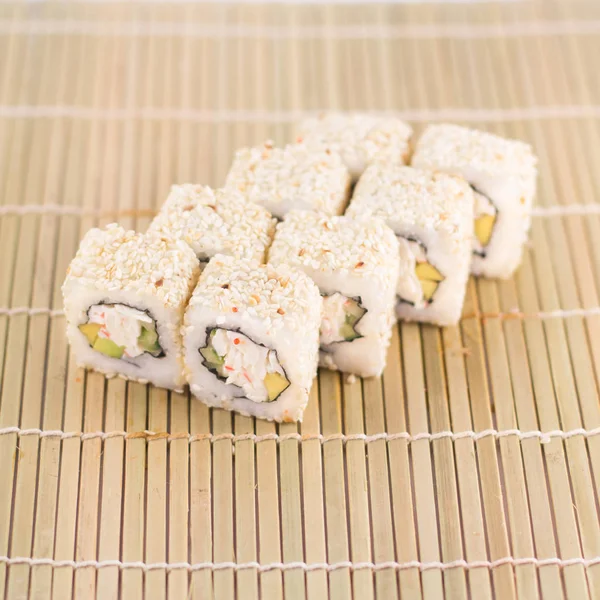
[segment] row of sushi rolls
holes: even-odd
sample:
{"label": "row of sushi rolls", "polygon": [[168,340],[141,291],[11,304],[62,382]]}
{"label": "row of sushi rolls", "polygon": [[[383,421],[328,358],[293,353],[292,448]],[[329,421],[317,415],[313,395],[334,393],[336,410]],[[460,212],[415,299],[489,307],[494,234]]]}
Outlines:
{"label": "row of sushi rolls", "polygon": [[146,233],[125,230],[116,224],[88,231],[69,267],[63,289],[69,341],[79,366],[178,391],[188,384],[192,394],[208,405],[283,423],[301,420],[318,365],[362,377],[380,376],[384,368],[393,325],[397,319],[426,322],[444,326],[456,324],[460,318],[469,275],[508,279],[519,265],[529,229],[537,175],[536,158],[528,144],[452,124],[430,124],[415,143],[411,126],[397,118],[357,113],[328,113],[300,122],[296,142],[277,148],[271,142],[237,151],[222,189],[193,184],[175,185]]}

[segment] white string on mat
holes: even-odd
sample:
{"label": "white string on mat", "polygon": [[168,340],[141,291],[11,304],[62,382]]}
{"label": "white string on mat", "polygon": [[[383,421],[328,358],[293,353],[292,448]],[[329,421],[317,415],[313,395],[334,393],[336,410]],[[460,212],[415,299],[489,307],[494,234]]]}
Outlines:
{"label": "white string on mat", "polygon": [[577,215],[600,214],[600,203],[591,203],[589,204],[573,204],[565,205],[543,206],[537,206],[532,208],[532,216],[541,217],[547,217],[567,215]]}
{"label": "white string on mat", "polygon": [[[542,311],[535,313],[523,313],[519,311],[515,311],[503,313],[475,313],[461,318],[464,320],[475,318],[484,319],[540,319],[544,320],[558,318],[581,317],[588,317],[600,315],[600,307],[592,307],[590,308],[560,309],[549,311]],[[25,314],[32,316],[42,314],[47,314],[51,317],[58,317],[64,315],[64,310],[42,307],[38,308],[22,307],[16,307],[12,308],[4,307],[0,307],[0,316],[5,315],[11,316]]]}
{"label": "white string on mat", "polygon": [[40,558],[0,556],[0,564],[14,565],[47,566],[54,568],[62,568],[67,567],[75,569],[117,567],[121,570],[139,569],[145,572],[160,570],[172,571],[181,570],[192,572],[206,570],[214,571],[227,570],[255,570],[259,572],[301,570],[306,572],[317,571],[331,572],[342,569],[348,569],[352,571],[369,570],[373,571],[418,569],[422,571],[435,570],[450,570],[460,568],[468,570],[481,568],[492,569],[506,565],[519,566],[532,565],[538,568],[549,566],[557,566],[561,568],[577,565],[589,567],[600,563],[600,557],[587,558],[577,557],[568,559],[552,558],[541,559],[534,557],[506,557],[491,561],[487,560],[471,561],[460,559],[449,562],[434,561],[430,562],[413,561],[403,562],[389,561],[380,563],[343,561],[334,563],[276,562],[262,564],[254,561],[242,563],[228,562],[213,562],[191,563],[185,562],[171,563],[161,562],[157,563],[127,562],[116,560],[89,560],[81,561]]}
{"label": "white string on mat", "polygon": [[339,433],[326,435],[320,434],[303,434],[295,432],[284,434],[271,433],[262,435],[252,433],[242,434],[224,433],[220,434],[204,433],[200,434],[157,432],[147,430],[135,432],[118,431],[106,432],[66,432],[59,430],[44,430],[36,428],[23,429],[17,426],[13,426],[0,429],[0,436],[14,434],[19,437],[34,436],[64,439],[78,438],[83,441],[95,439],[106,440],[114,438],[133,439],[144,439],[148,441],[165,440],[171,442],[185,439],[189,444],[201,441],[217,442],[227,440],[234,442],[251,441],[255,443],[270,441],[281,443],[291,440],[302,442],[317,440],[322,444],[334,441],[348,442],[359,441],[370,443],[382,440],[388,442],[400,439],[412,443],[422,440],[433,441],[444,439],[455,441],[463,439],[471,439],[475,441],[490,437],[496,439],[516,437],[520,440],[539,439],[541,443],[548,443],[553,439],[567,440],[577,436],[588,438],[600,435],[600,427],[592,429],[579,428],[567,431],[555,430],[544,432],[538,430],[522,431],[517,429],[501,430],[489,429],[478,432],[470,430],[459,432],[445,431],[432,433],[428,432],[413,434],[406,432],[389,433],[385,432],[370,435],[362,433],[350,434]]}
{"label": "white string on mat", "polygon": [[475,313],[462,317],[461,322],[473,318],[486,319],[495,319],[506,320],[517,319],[521,320],[534,319],[540,319],[544,320],[557,318],[582,317],[587,317],[600,315],[600,307],[592,307],[590,308],[559,309],[548,311],[542,311],[535,313],[524,313],[517,310],[508,312],[492,313]]}
{"label": "white string on mat", "polygon": [[[0,215],[16,215],[39,214],[62,215],[85,216],[113,216],[117,217],[121,214],[118,210],[109,212],[96,209],[90,209],[79,206],[70,206],[50,204],[40,205],[32,204],[34,205],[6,205],[0,206]],[[548,217],[568,215],[577,215],[600,214],[600,203],[592,203],[588,204],[577,204],[546,206],[537,206],[532,209],[532,216],[539,217]],[[156,214],[157,211],[149,210],[139,211],[145,214]],[[138,214],[138,211],[131,210],[122,212],[125,214]]]}
{"label": "white string on mat", "polygon": [[26,314],[30,316],[33,316],[41,314],[47,314],[51,317],[55,317],[64,315],[64,310],[56,310],[48,308],[34,308],[26,307],[4,308],[0,308],[0,315],[7,315],[11,316],[23,314]]}
{"label": "white string on mat", "polygon": [[35,204],[31,205],[0,205],[0,215],[18,214],[16,215],[36,214],[76,215],[91,214],[100,214],[99,211],[94,211],[77,206],[72,206],[49,204],[39,205],[41,204]]}
{"label": "white string on mat", "polygon": [[[119,212],[109,212],[77,206],[54,205],[49,204],[45,205],[8,205],[0,206],[0,215],[9,215],[13,214],[17,215],[38,214],[86,216],[118,216]],[[578,204],[535,207],[532,210],[532,216],[539,217],[547,217],[567,215],[575,215],[600,214],[600,203],[592,203],[590,204]],[[154,214],[157,212],[148,210],[143,213]],[[133,214],[137,211],[123,211],[129,214]]]}
{"label": "white string on mat", "polygon": [[[208,4],[218,3],[221,4],[364,4],[366,0],[203,0],[203,3]],[[487,4],[492,2],[497,3],[523,3],[531,0],[380,0],[380,4],[413,4],[418,2],[428,4],[438,4],[441,2],[448,4]],[[80,3],[88,3],[92,4],[101,3],[106,4],[117,3],[121,3],[123,0],[79,0]],[[166,0],[129,0],[133,4],[164,4]],[[171,4],[179,5],[194,4],[199,0],[171,0]],[[13,4],[18,3],[18,0],[0,0],[0,4]],[[41,0],[23,0],[23,4],[39,2]]]}
{"label": "white string on mat", "polygon": [[591,35],[600,33],[600,21],[565,20],[559,21],[546,20],[508,23],[431,23],[404,25],[392,25],[384,23],[367,23],[360,25],[296,25],[292,27],[282,26],[216,23],[150,22],[131,21],[122,23],[66,19],[57,19],[14,21],[0,18],[0,34],[24,35],[90,35],[175,37],[182,38],[229,38],[308,39],[319,38],[343,40],[360,39],[476,39],[571,35]]}
{"label": "white string on mat", "polygon": [[[11,118],[70,118],[116,120],[144,119],[153,120],[175,120],[212,123],[220,122],[225,123],[285,123],[294,122],[303,117],[320,114],[323,110],[302,111],[298,110],[239,109],[216,109],[212,110],[177,108],[142,107],[134,108],[103,108],[67,105],[0,105],[0,117]],[[393,115],[409,121],[422,122],[453,120],[469,122],[496,122],[530,120],[596,118],[600,117],[600,105],[557,105],[504,108],[494,109],[478,108],[464,109],[460,108],[422,109],[410,109],[399,111],[368,111],[372,114]]]}

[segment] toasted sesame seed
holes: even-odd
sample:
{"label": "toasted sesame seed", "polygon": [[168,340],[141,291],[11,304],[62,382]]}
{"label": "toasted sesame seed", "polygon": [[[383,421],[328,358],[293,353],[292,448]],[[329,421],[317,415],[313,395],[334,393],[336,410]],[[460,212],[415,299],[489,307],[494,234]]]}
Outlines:
{"label": "toasted sesame seed", "polygon": [[473,216],[473,192],[463,179],[445,174],[404,166],[387,166],[376,164],[369,167],[358,182],[351,202],[347,212],[348,216],[373,216],[382,218],[399,235],[405,235],[411,229],[445,232],[451,236],[460,239],[471,236]]}
{"label": "toasted sesame seed", "polygon": [[233,191],[213,190],[207,186],[185,184],[172,186],[171,192],[162,209],[152,223],[149,230],[172,235],[188,243],[200,258],[210,257],[218,253],[228,254],[244,259],[263,260],[266,247],[270,244],[276,222],[265,208],[246,201],[242,195]]}
{"label": "toasted sesame seed", "polygon": [[[206,266],[190,301],[190,307],[201,307],[211,309],[223,314],[228,312],[245,313],[254,318],[260,319],[266,327],[274,330],[284,328],[294,331],[299,331],[313,323],[320,323],[321,315],[321,298],[317,286],[303,273],[285,266],[261,265],[255,261],[240,261],[226,255],[216,255]],[[229,284],[227,291],[222,287]]]}
{"label": "toasted sesame seed", "polygon": [[283,218],[288,211],[295,208],[303,208],[320,211],[330,214],[340,214],[346,205],[350,180],[350,176],[339,155],[326,153],[322,150],[312,152],[303,144],[288,144],[283,148],[275,148],[271,145],[239,149],[226,179],[225,189],[243,193],[247,200],[263,205],[277,217]]}
{"label": "toasted sesame seed", "polygon": [[417,143],[412,160],[414,166],[464,174],[476,172],[483,175],[505,177],[519,177],[527,188],[534,184],[537,172],[536,166],[537,160],[533,153],[531,146],[521,141],[508,139],[489,133],[451,124],[429,125]]}
{"label": "toasted sesame seed", "polygon": [[378,116],[366,113],[339,113],[333,112],[323,114],[317,118],[310,118],[303,121],[299,128],[305,144],[314,149],[325,147],[331,151],[339,153],[354,177],[358,177],[368,165],[374,162],[382,162],[392,164],[404,164],[406,157],[409,153],[409,143],[412,133],[412,127],[397,118]]}
{"label": "toasted sesame seed", "polygon": [[269,251],[269,261],[274,264],[286,264],[303,269],[310,268],[324,272],[347,272],[360,277],[368,277],[388,282],[392,273],[397,274],[398,242],[392,230],[385,225],[382,220],[369,217],[327,216],[308,211],[290,211],[283,222],[278,224],[273,244]]}
{"label": "toasted sesame seed", "polygon": [[[193,251],[182,241],[152,232],[142,234],[126,230],[114,223],[103,229],[92,228],[84,237],[77,253],[71,264],[62,289],[66,299],[72,286],[82,286],[110,292],[120,290],[160,297],[166,306],[179,308],[184,305],[199,274],[199,265]],[[170,265],[168,269],[163,268],[162,263]]]}

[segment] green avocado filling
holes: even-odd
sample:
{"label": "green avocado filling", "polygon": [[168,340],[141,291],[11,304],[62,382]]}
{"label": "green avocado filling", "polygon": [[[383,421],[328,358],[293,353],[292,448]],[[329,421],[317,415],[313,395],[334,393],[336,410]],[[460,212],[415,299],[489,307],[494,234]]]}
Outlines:
{"label": "green avocado filling", "polygon": [[142,331],[138,339],[138,343],[144,350],[144,351],[154,355],[161,353],[162,349],[158,342],[158,335],[156,330],[147,328],[142,325]]}
{"label": "green avocado filling", "polygon": [[355,330],[357,324],[367,311],[366,309],[359,305],[358,301],[350,297],[345,307],[344,306],[345,314],[344,322],[340,328],[340,334],[344,339],[346,341],[352,341],[363,336]]}
{"label": "green avocado filling", "polygon": [[109,357],[119,359],[123,357],[124,347],[119,346],[114,342],[110,340],[105,338],[97,337],[93,345],[93,349],[104,354]]}

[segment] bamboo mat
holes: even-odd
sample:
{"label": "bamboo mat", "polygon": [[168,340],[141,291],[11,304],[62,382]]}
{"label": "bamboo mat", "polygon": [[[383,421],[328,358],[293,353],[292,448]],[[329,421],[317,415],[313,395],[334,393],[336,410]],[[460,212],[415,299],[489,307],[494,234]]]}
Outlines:
{"label": "bamboo mat", "polygon": [[[600,2],[515,2],[475,4],[299,5],[147,3],[0,3],[0,598],[149,598],[430,599],[600,598],[600,409],[598,391],[600,372]],[[173,182],[221,183],[236,147],[270,138],[280,143],[291,139],[296,118],[324,108],[394,111],[421,127],[427,121],[453,120],[530,141],[540,156],[540,185],[530,244],[518,274],[510,282],[471,280],[461,326],[443,329],[402,323],[395,329],[384,379],[351,382],[336,373],[321,372],[302,425],[275,425],[207,408],[190,397],[79,371],[69,357],[60,290],[66,267],[86,229],[114,221],[143,231]]]}

